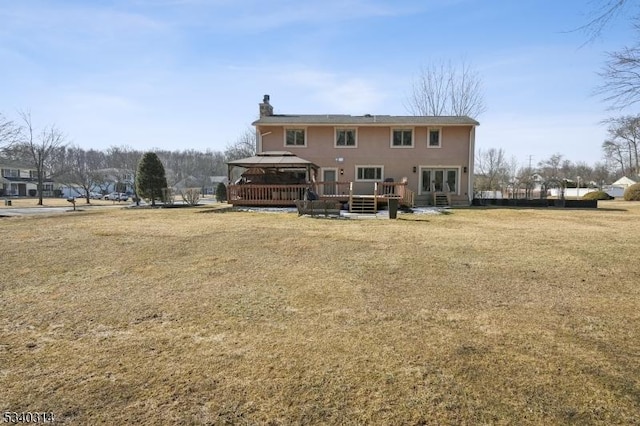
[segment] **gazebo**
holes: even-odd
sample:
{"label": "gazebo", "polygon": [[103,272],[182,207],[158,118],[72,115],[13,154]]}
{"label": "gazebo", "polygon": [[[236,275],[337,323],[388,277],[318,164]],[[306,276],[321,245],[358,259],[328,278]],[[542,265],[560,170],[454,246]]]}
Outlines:
{"label": "gazebo", "polygon": [[271,151],[258,153],[254,156],[227,162],[229,182],[233,182],[235,168],[240,168],[244,169],[238,180],[228,186],[228,202],[234,205],[242,205],[255,206],[266,205],[291,206],[295,205],[295,200],[303,198],[305,190],[310,187],[311,182],[315,182],[319,166],[307,160],[301,158],[287,151]]}

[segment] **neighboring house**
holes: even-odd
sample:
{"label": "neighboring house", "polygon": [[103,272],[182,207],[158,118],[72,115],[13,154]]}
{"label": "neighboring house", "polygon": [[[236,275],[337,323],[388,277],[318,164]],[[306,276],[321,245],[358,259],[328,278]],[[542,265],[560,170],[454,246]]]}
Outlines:
{"label": "neighboring house", "polygon": [[637,183],[637,181],[626,176],[624,176],[617,180],[617,181],[613,182],[611,186],[623,188],[625,189],[630,186],[636,183]]}
{"label": "neighboring house", "polygon": [[465,116],[460,117],[444,116],[337,115],[323,114],[319,115],[275,114],[266,94],[259,106],[260,118],[253,123],[257,132],[257,152],[286,151],[319,166],[319,177],[306,176],[308,180],[316,179],[321,182],[350,182],[355,190],[362,194],[371,193],[374,183],[391,182],[406,182],[407,189],[415,193],[415,204],[420,205],[435,204],[436,194],[445,194],[450,203],[456,205],[469,205],[473,197],[473,169],[474,161],[476,120]]}
{"label": "neighboring house", "polygon": [[96,183],[94,186],[93,190],[97,192],[107,193],[114,192],[125,192],[134,193],[134,176],[132,172],[126,169],[112,168],[106,168],[104,169],[95,170],[96,178]]}
{"label": "neighboring house", "polygon": [[[37,196],[37,170],[26,164],[10,160],[0,160],[0,196]],[[46,176],[43,183],[43,197],[52,197],[54,194],[54,181]]]}
{"label": "neighboring house", "polygon": [[209,195],[214,194],[219,182],[220,183],[227,184],[230,180],[225,176],[210,176],[204,179],[200,179],[193,176],[188,176],[172,186],[176,194],[189,189],[195,189],[199,191],[204,195]]}
{"label": "neighboring house", "polygon": [[193,189],[200,191],[202,190],[202,180],[197,178],[193,176],[188,176],[180,181],[173,185],[173,190],[178,194],[188,190]]}
{"label": "neighboring house", "polygon": [[623,197],[626,189],[633,184],[637,183],[637,181],[628,177],[624,176],[619,179],[610,185],[604,187],[603,190],[612,196],[618,198]]}

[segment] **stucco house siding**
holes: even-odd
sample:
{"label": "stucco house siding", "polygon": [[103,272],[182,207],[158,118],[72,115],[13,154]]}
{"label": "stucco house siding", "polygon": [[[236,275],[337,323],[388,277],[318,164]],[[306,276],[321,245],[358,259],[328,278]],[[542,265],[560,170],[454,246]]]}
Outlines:
{"label": "stucco house siding", "polygon": [[[328,180],[325,173],[341,182],[354,182],[355,190],[367,193],[373,189],[373,180],[393,179],[396,183],[406,179],[409,188],[416,193],[418,204],[429,204],[434,192],[443,191],[437,189],[432,192],[432,188],[442,187],[443,176],[455,176],[455,190],[449,194],[452,204],[469,204],[472,198],[473,154],[475,139],[475,128],[479,123],[468,117],[452,117],[367,115],[363,116],[337,115],[292,115],[274,114],[267,94],[260,107],[261,117],[252,124],[256,127],[258,151],[288,151],[295,155],[308,160],[320,166],[318,181]],[[337,131],[355,131],[355,144],[348,146],[336,146]],[[359,179],[358,167],[376,168],[375,172],[378,179]],[[288,132],[297,134],[288,144],[286,139],[288,130],[304,131],[304,144],[300,132]],[[401,141],[394,144],[394,130],[402,132]],[[431,182],[422,182],[430,176]],[[443,179],[448,188],[449,180]]]}

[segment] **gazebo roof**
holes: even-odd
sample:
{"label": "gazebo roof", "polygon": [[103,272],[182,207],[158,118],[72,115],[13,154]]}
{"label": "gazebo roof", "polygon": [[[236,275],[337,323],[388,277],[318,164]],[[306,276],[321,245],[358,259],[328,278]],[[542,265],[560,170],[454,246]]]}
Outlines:
{"label": "gazebo roof", "polygon": [[288,151],[268,151],[258,153],[254,156],[227,162],[228,166],[237,166],[247,168],[277,168],[281,169],[288,168],[305,168],[309,167],[315,170],[319,169],[319,166],[307,160],[301,158]]}

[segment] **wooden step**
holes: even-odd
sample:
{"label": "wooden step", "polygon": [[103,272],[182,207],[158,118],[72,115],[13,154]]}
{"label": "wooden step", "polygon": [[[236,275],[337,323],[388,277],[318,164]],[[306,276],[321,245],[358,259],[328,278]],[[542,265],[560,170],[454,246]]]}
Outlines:
{"label": "wooden step", "polygon": [[350,213],[369,214],[376,214],[376,201],[374,197],[371,197],[353,197],[349,206]]}
{"label": "wooden step", "polygon": [[438,193],[434,194],[434,206],[437,207],[448,207],[450,203],[447,195],[442,193]]}

